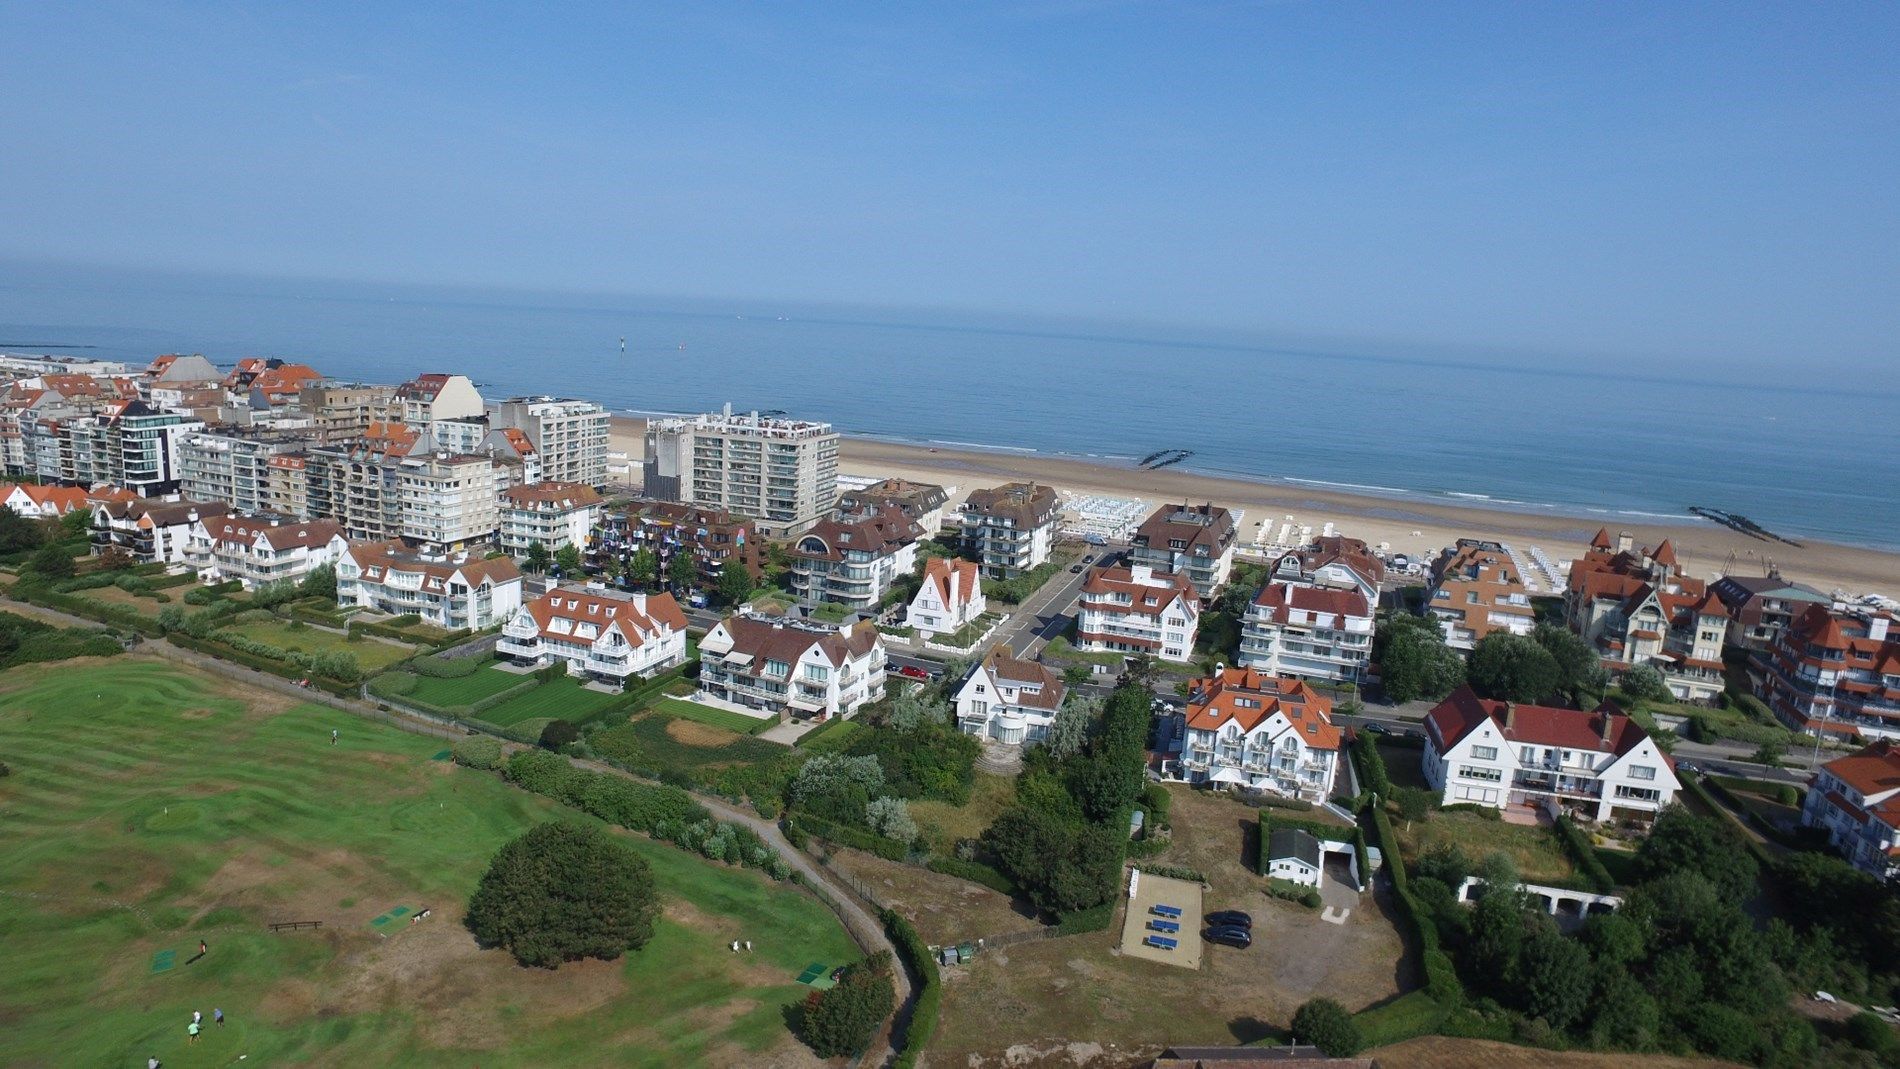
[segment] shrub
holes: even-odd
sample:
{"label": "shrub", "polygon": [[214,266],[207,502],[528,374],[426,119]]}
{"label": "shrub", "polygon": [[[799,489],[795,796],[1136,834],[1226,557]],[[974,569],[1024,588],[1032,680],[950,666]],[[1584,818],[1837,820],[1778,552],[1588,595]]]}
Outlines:
{"label": "shrub", "polygon": [[800,1020],[800,1037],[821,1057],[852,1056],[864,1050],[895,1006],[895,991],[891,976],[891,962],[889,951],[882,951],[848,967],[836,985],[826,991],[814,993],[807,999]]}
{"label": "shrub", "polygon": [[549,721],[542,730],[538,743],[543,749],[559,752],[580,739],[580,732],[573,724],[566,720],[557,718]]}
{"label": "shrub", "polygon": [[1143,792],[1142,803],[1149,815],[1151,827],[1155,825],[1167,826],[1170,822],[1171,795],[1165,787],[1159,784],[1150,784]]}
{"label": "shrub", "polygon": [[516,753],[508,760],[504,774],[508,780],[532,792],[563,801],[578,800],[582,774],[563,756],[542,750],[524,750]]}
{"label": "shrub", "polygon": [[463,766],[486,771],[491,771],[501,768],[503,760],[503,747],[501,741],[489,736],[478,735],[466,737],[456,742],[452,749],[453,759]]}
{"label": "shrub", "polygon": [[1293,1016],[1292,1029],[1296,1042],[1306,1042],[1318,1047],[1326,1054],[1333,1057],[1348,1057],[1355,1054],[1362,1048],[1363,1040],[1358,1026],[1349,1013],[1337,1002],[1328,998],[1317,998],[1302,1004]]}
{"label": "shrub", "polygon": [[413,659],[408,663],[408,670],[419,676],[444,679],[463,678],[473,675],[482,668],[482,659],[475,657],[445,658],[434,656]]}
{"label": "shrub", "polygon": [[989,865],[968,859],[937,857],[932,856],[926,863],[926,867],[933,871],[974,882],[1013,897],[1017,892],[1015,885],[1000,871]]}
{"label": "shrub", "polygon": [[1319,909],[1323,903],[1317,889],[1278,878],[1268,878],[1267,883],[1267,893],[1274,898],[1295,902],[1310,909]]}
{"label": "shrub", "polygon": [[881,914],[881,920],[899,954],[919,979],[920,983],[902,1048],[895,1062],[895,1069],[911,1069],[932,1038],[940,1011],[941,993],[941,974],[936,960],[914,926],[900,914],[886,908]]}
{"label": "shrub", "polygon": [[386,696],[404,696],[414,693],[420,681],[416,675],[406,671],[394,671],[381,676],[371,682],[371,690],[375,693]]}
{"label": "shrub", "polygon": [[1156,865],[1144,866],[1140,869],[1144,874],[1204,884],[1208,882],[1207,877],[1201,871],[1184,866],[1165,865]]}
{"label": "shrub", "polygon": [[464,923],[482,945],[507,947],[521,965],[553,968],[566,961],[590,957],[612,960],[643,946],[652,936],[659,905],[649,864],[633,850],[598,827],[553,823],[537,826],[503,847],[496,855],[471,898]]}

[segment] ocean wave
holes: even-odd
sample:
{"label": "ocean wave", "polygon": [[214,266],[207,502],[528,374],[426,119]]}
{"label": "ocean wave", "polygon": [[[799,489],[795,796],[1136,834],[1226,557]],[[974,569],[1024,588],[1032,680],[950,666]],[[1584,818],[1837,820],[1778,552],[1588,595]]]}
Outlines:
{"label": "ocean wave", "polygon": [[1034,448],[959,441],[955,440],[923,439],[930,444],[977,450],[1029,454],[1035,454],[1040,451]]}

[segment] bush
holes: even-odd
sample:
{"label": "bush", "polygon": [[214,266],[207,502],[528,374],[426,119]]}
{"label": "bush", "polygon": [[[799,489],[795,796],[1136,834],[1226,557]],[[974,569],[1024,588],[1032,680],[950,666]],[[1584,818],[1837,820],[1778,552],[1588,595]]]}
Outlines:
{"label": "bush", "polygon": [[542,750],[525,750],[517,752],[508,760],[504,773],[508,780],[532,792],[566,802],[579,804],[583,773],[574,767],[565,757]]}
{"label": "bush", "polygon": [[1165,787],[1159,784],[1150,784],[1143,792],[1142,803],[1149,815],[1149,827],[1157,825],[1164,826],[1170,824],[1171,795]]}
{"label": "bush", "polygon": [[800,1018],[800,1037],[821,1057],[840,1057],[858,1054],[867,1047],[895,1006],[895,991],[890,973],[891,963],[889,951],[882,951],[847,968],[837,984],[828,990],[809,995]]}
{"label": "bush", "polygon": [[557,718],[549,721],[542,730],[538,743],[543,749],[559,752],[580,739],[580,732],[573,724],[566,720]]}
{"label": "bush", "polygon": [[483,659],[475,657],[444,658],[436,656],[414,658],[407,665],[408,670],[419,676],[443,679],[465,678],[473,675],[483,667]]}
{"label": "bush", "polygon": [[1594,890],[1600,893],[1607,893],[1614,888],[1615,882],[1586,835],[1566,816],[1559,814],[1556,823],[1559,835],[1572,859],[1589,882]]}
{"label": "bush", "polygon": [[1302,1004],[1292,1019],[1292,1031],[1296,1042],[1310,1043],[1330,1057],[1350,1057],[1362,1049],[1363,1039],[1357,1024],[1343,1006],[1330,998],[1317,998]]}
{"label": "bush", "polygon": [[896,1069],[912,1069],[933,1036],[940,1011],[941,995],[941,976],[937,961],[913,925],[900,914],[888,909],[880,913],[882,923],[901,957],[920,982],[902,1047],[894,1064]]}
{"label": "bush", "polygon": [[1279,878],[1271,878],[1267,879],[1267,893],[1272,897],[1283,900],[1295,902],[1310,909],[1319,909],[1323,903],[1317,889]]}
{"label": "bush", "polygon": [[381,696],[404,696],[412,694],[419,684],[418,676],[407,671],[394,671],[382,675],[371,681],[371,691]]}
{"label": "bush", "polygon": [[1144,874],[1205,884],[1209,881],[1201,871],[1184,866],[1164,865],[1143,866],[1140,871]]}
{"label": "bush", "polygon": [[501,741],[489,736],[477,735],[466,737],[456,742],[452,749],[453,759],[462,766],[487,771],[495,771],[503,765],[503,747]]}
{"label": "bush", "polygon": [[1012,897],[1017,894],[1017,889],[1012,881],[1000,871],[992,866],[975,861],[933,856],[926,863],[926,869],[970,881]]}
{"label": "bush", "polygon": [[554,968],[562,962],[590,957],[612,960],[643,946],[652,936],[659,905],[649,864],[629,847],[598,827],[559,823],[538,825],[499,850],[470,900],[464,923],[482,945],[507,947],[521,965]]}

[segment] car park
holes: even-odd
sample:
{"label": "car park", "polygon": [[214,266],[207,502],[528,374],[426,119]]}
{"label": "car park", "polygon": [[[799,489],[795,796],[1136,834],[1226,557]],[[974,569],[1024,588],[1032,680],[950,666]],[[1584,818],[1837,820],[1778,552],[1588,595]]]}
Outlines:
{"label": "car park", "polygon": [[1207,925],[1214,928],[1227,927],[1234,927],[1251,930],[1252,925],[1252,918],[1247,912],[1235,910],[1225,910],[1208,913],[1204,919]]}
{"label": "car park", "polygon": [[1252,939],[1251,933],[1248,929],[1230,926],[1209,928],[1203,931],[1202,937],[1205,941],[1238,949],[1246,949],[1250,947]]}

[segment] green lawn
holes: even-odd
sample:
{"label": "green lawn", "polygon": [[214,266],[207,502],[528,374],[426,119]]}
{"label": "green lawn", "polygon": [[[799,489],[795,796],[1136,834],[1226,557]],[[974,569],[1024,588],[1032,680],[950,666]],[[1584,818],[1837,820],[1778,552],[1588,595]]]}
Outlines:
{"label": "green lawn", "polygon": [[223,628],[256,641],[288,650],[314,654],[329,652],[341,652],[353,655],[366,675],[381,671],[416,654],[417,648],[366,637],[354,642],[348,641],[345,635],[313,626],[294,629],[289,621],[270,619],[231,624]]}
{"label": "green lawn", "polygon": [[706,788],[731,796],[776,803],[784,788],[808,755],[781,745],[650,707],[587,736],[594,752],[625,767],[653,775],[677,773]]}
{"label": "green lawn", "polygon": [[[628,839],[650,862],[667,905],[652,943],[617,963],[575,962],[554,971],[519,969],[503,951],[480,951],[460,924],[461,907],[493,852],[506,840],[546,818],[586,819],[485,775],[434,758],[446,746],[315,705],[296,705],[141,657],[83,665],[36,665],[0,673],[0,747],[13,773],[0,781],[0,936],[7,948],[0,989],[6,1024],[0,1062],[11,1065],[135,1065],[154,1055],[170,1066],[314,1064],[432,1066],[766,1064],[809,1057],[794,1052],[781,1010],[807,993],[793,978],[809,963],[843,964],[858,953],[822,903],[752,871],[724,868],[638,836]],[[421,925],[369,923],[396,905],[435,910]],[[323,920],[322,931],[272,934],[264,925],[283,919]],[[193,1009],[206,1013],[205,1038],[188,1048],[184,1028]],[[736,958],[725,948],[732,939],[753,939],[755,954]],[[214,1005],[229,1017],[223,1030],[208,1024]],[[170,951],[172,968],[154,973],[155,956]],[[211,953],[189,964],[202,938]]]}
{"label": "green lawn", "polygon": [[415,687],[407,696],[437,707],[448,708],[465,707],[475,702],[531,680],[532,676],[502,671],[491,661],[471,675],[459,678],[440,678],[417,676]]}
{"label": "green lawn", "polygon": [[777,718],[760,718],[747,716],[682,698],[662,695],[652,702],[650,708],[674,716],[681,717],[743,735],[757,735],[777,725]]}
{"label": "green lawn", "polygon": [[1485,819],[1473,812],[1435,812],[1428,820],[1416,822],[1395,821],[1395,828],[1406,861],[1414,861],[1437,842],[1455,843],[1474,864],[1479,864],[1493,852],[1503,852],[1512,859],[1522,877],[1529,882],[1562,883],[1575,877],[1574,867],[1551,827],[1529,826]]}
{"label": "green lawn", "polygon": [[834,719],[804,735],[797,742],[798,748],[809,753],[836,752],[848,745],[852,736],[864,729],[856,720]]}
{"label": "green lawn", "polygon": [[929,840],[933,850],[946,855],[952,855],[958,839],[979,837],[1015,800],[1016,780],[1015,776],[1001,776],[975,771],[970,800],[964,806],[954,806],[947,802],[930,800],[914,800],[909,803],[909,812]]}
{"label": "green lawn", "polygon": [[621,700],[622,695],[586,689],[579,678],[562,675],[521,695],[509,699],[481,713],[480,719],[501,727],[524,725],[533,720],[565,719],[577,725],[584,723],[607,707]]}

